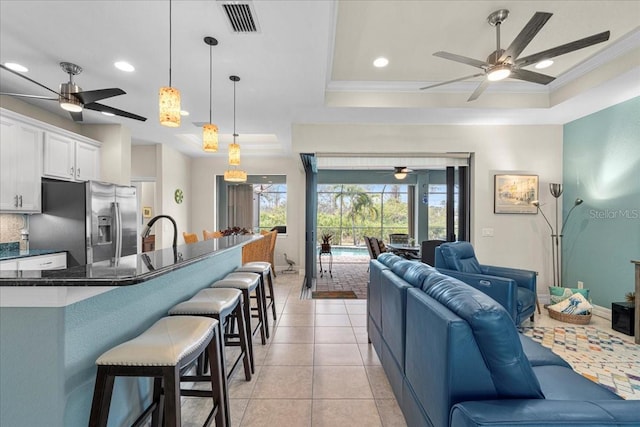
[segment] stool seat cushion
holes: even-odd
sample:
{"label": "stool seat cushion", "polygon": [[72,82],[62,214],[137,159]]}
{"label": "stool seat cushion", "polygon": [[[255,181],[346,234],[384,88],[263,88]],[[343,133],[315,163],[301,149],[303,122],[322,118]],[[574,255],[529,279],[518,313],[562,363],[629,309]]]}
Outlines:
{"label": "stool seat cushion", "polygon": [[252,280],[259,281],[260,277],[260,273],[248,272],[232,272],[228,274],[227,274],[224,279],[247,279]]}
{"label": "stool seat cushion", "polygon": [[200,291],[190,299],[180,303],[169,310],[169,315],[203,315],[224,314],[231,311],[237,304],[240,300],[242,294],[240,290],[231,288],[208,288]]}
{"label": "stool seat cushion", "polygon": [[109,350],[100,356],[96,361],[96,365],[143,366],[179,366],[181,361],[192,354],[204,343],[212,338],[218,324],[217,320],[206,317],[188,316],[178,316],[174,317],[166,317],[159,320],[139,336],[129,341],[123,343]]}
{"label": "stool seat cushion", "polygon": [[253,272],[268,273],[271,269],[271,264],[268,262],[264,262],[257,261],[253,262],[248,262],[244,264],[240,267],[235,270],[237,272],[247,272],[245,271]]}

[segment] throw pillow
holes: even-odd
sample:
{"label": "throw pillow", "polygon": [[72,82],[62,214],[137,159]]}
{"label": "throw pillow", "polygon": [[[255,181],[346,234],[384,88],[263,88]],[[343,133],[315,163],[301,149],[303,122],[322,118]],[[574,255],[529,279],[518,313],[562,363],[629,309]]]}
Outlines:
{"label": "throw pillow", "polygon": [[572,295],[568,298],[556,304],[548,306],[548,309],[567,314],[587,314],[591,312],[592,306],[584,297],[581,293],[577,293]]}
{"label": "throw pillow", "polygon": [[564,287],[559,287],[549,286],[550,302],[552,305],[560,302],[568,298],[574,294],[578,293],[582,295],[586,300],[589,300],[589,289],[568,288]]}

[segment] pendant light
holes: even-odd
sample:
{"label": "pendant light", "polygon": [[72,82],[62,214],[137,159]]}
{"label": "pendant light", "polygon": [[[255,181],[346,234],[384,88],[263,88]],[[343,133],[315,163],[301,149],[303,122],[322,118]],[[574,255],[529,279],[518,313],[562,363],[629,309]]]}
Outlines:
{"label": "pendant light", "polygon": [[204,42],[209,45],[210,55],[210,70],[209,81],[210,87],[209,96],[210,94],[209,103],[209,122],[203,126],[203,151],[213,153],[218,151],[218,127],[212,123],[212,47],[217,45],[218,41],[212,37],[205,37]]}
{"label": "pendant light", "polygon": [[172,2],[169,0],[169,87],[161,87],[159,91],[159,118],[161,125],[172,127],[179,127],[181,115],[180,114],[181,109],[180,102],[180,92],[178,89],[171,87],[171,77],[172,67],[171,69],[172,51],[171,45],[172,39]]}
{"label": "pendant light", "polygon": [[[233,75],[229,77],[231,81],[233,81],[234,86],[233,119],[234,126],[233,127],[233,142],[229,146],[229,166],[240,166],[240,147],[235,138],[239,135],[236,132],[236,83],[241,79],[237,76]],[[246,182],[247,178],[247,173],[240,169],[232,168],[224,172],[224,180],[228,182]]]}

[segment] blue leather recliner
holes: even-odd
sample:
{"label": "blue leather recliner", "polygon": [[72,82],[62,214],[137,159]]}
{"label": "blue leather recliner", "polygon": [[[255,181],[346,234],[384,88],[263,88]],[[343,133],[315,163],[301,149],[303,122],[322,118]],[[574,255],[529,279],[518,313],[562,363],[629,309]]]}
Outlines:
{"label": "blue leather recliner", "polygon": [[475,255],[473,247],[468,241],[442,243],[435,251],[435,267],[442,273],[462,281],[485,293],[501,304],[509,313],[517,326],[529,317],[533,320],[536,304],[536,272],[527,270],[485,265],[480,264]]}

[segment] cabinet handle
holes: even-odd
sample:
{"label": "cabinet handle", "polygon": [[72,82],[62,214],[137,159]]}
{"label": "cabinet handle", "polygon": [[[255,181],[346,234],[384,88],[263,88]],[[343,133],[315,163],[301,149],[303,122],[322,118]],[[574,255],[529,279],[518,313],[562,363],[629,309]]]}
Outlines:
{"label": "cabinet handle", "polygon": [[19,197],[19,206],[22,207],[23,205],[23,198],[21,194]]}
{"label": "cabinet handle", "polygon": [[48,262],[41,263],[38,265],[43,266],[50,265],[54,262],[52,261],[50,261]]}
{"label": "cabinet handle", "polygon": [[74,167],[71,167],[70,170],[70,175],[73,176],[74,176]]}
{"label": "cabinet handle", "polygon": [[17,195],[15,195],[14,200],[15,198],[14,207],[19,207],[18,200],[19,202],[19,196]]}
{"label": "cabinet handle", "polygon": [[77,178],[80,178],[81,172],[80,173],[80,168],[77,168]]}

